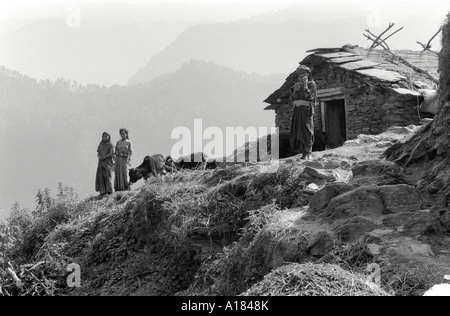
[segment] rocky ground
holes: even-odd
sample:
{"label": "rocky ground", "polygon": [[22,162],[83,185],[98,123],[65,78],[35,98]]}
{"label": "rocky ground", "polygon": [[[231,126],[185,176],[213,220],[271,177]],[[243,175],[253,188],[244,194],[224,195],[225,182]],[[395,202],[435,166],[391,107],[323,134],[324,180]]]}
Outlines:
{"label": "rocky ground", "polygon": [[[45,211],[39,222],[34,224],[24,236],[14,269],[30,276],[18,290],[12,281],[0,286],[17,295],[28,293],[47,293],[61,295],[421,295],[434,284],[442,283],[445,275],[450,274],[450,216],[434,183],[426,183],[423,179],[428,170],[420,166],[402,168],[382,157],[386,149],[408,139],[422,127],[391,127],[387,132],[377,136],[361,135],[340,148],[314,153],[314,161],[304,161],[297,157],[282,159],[278,166],[272,162],[229,164],[214,170],[183,171],[152,179],[145,185],[126,193],[120,192],[102,200],[91,198],[84,201],[57,204]],[[82,274],[82,287],[77,289],[65,288],[66,266],[71,263],[80,264]],[[30,262],[39,263],[39,275],[29,270]],[[33,273],[45,291],[36,291]],[[19,267],[20,261],[29,265]]]}
{"label": "rocky ground", "polygon": [[[410,126],[406,127],[393,127],[383,134],[375,136],[361,135],[356,139],[346,142],[342,148],[314,153],[314,161],[303,161],[296,157],[283,160],[280,168],[292,165],[303,180],[302,192],[310,195],[308,205],[280,210],[273,214],[256,237],[245,248],[263,255],[267,271],[276,270],[246,293],[252,295],[281,295],[277,279],[301,272],[311,275],[308,266],[296,265],[295,269],[285,268],[288,263],[331,263],[353,272],[356,278],[365,275],[380,285],[386,292],[396,295],[420,295],[433,284],[442,282],[445,275],[450,273],[450,239],[448,235],[448,216],[435,202],[440,198],[432,195],[438,191],[431,186],[425,186],[420,180],[424,172],[418,167],[405,170],[383,158],[384,150],[396,143],[405,141],[421,127]],[[290,294],[313,294],[298,286]],[[337,293],[332,291],[318,291],[317,294]],[[322,281],[321,288],[327,288],[328,281]],[[333,271],[334,267],[330,265],[328,272]],[[365,294],[375,294],[368,289]],[[342,290],[344,296],[350,292]]]}

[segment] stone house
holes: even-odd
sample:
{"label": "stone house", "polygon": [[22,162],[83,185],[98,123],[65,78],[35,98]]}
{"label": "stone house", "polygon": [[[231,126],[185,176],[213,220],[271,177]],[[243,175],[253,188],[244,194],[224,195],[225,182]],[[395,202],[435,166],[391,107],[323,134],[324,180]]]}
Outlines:
{"label": "stone house", "polygon": [[[310,67],[318,89],[318,103],[315,109],[315,129],[326,132],[329,138],[329,144],[331,148],[341,146],[346,140],[355,138],[358,134],[379,134],[392,125],[403,126],[420,123],[419,105],[423,99],[419,89],[436,89],[436,82],[421,72],[407,65],[383,50],[371,50],[347,45],[341,48],[315,49],[307,52],[312,53],[299,63]],[[263,102],[271,104],[264,110],[274,110],[276,115],[276,125],[281,131],[289,131],[293,108],[289,101],[290,88],[296,81],[298,77],[295,71],[288,76],[284,84]],[[397,55],[436,78],[438,77],[438,56],[430,52],[398,51],[392,51]]]}

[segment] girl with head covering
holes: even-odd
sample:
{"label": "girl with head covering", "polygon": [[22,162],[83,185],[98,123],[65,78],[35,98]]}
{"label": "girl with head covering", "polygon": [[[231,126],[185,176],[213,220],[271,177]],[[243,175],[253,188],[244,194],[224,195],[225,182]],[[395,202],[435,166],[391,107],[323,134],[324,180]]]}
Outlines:
{"label": "girl with head covering", "polygon": [[128,177],[128,166],[130,165],[131,157],[133,152],[131,140],[130,142],[129,137],[129,133],[127,129],[123,128],[119,130],[121,138],[122,139],[117,142],[115,150],[116,154],[115,177],[115,182],[114,186],[116,191],[121,191],[130,189]]}
{"label": "girl with head covering", "polygon": [[96,192],[100,192],[100,196],[104,196],[106,194],[110,194],[113,192],[112,187],[112,174],[114,151],[114,147],[111,141],[110,135],[105,131],[102,136],[102,140],[99,145],[97,150],[98,156],[98,165],[96,177]]}

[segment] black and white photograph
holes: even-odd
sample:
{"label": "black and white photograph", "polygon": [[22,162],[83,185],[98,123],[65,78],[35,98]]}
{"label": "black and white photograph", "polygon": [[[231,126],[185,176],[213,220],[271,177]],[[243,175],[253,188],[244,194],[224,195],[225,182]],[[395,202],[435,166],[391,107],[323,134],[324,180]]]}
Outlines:
{"label": "black and white photograph", "polygon": [[300,296],[450,296],[450,1],[444,0],[0,0],[0,296],[134,296],[157,297],[150,302],[168,313],[199,312],[213,314],[239,312],[276,313],[301,304]]}

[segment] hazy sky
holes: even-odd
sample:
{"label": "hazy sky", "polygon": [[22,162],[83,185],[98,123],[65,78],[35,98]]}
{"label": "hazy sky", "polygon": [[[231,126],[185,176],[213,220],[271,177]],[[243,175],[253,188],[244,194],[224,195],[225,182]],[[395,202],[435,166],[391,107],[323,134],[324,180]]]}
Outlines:
{"label": "hazy sky", "polygon": [[[43,18],[60,16],[69,9],[70,4],[79,4],[81,8],[88,5],[99,4],[107,11],[108,5],[115,4],[140,5],[150,6],[155,5],[170,5],[179,4],[185,6],[192,6],[191,10],[184,12],[186,19],[192,19],[193,16],[214,21],[226,21],[246,18],[272,10],[282,9],[294,3],[302,2],[302,0],[226,0],[179,0],[175,1],[149,0],[66,0],[2,0],[0,3],[0,22],[12,18]],[[224,10],[218,10],[213,13],[207,12],[208,16],[203,16],[206,12],[201,12],[198,8],[214,6],[222,7],[228,7]],[[175,19],[183,19],[183,15],[178,13],[170,16],[159,16],[160,20],[171,21]],[[234,11],[231,7],[235,7]]]}
{"label": "hazy sky", "polygon": [[[52,16],[59,16],[64,13],[70,4],[78,4],[82,7],[87,5],[100,4],[106,11],[109,4],[159,5],[178,4],[191,6],[191,10],[183,12],[187,17],[195,15],[196,12],[201,19],[203,13],[199,9],[203,7],[215,6],[222,10],[216,10],[215,13],[208,12],[208,18],[213,21],[223,21],[240,19],[263,13],[272,10],[277,10],[285,8],[292,4],[311,3],[327,3],[331,6],[336,8],[343,7],[351,11],[354,6],[366,6],[368,11],[372,11],[374,6],[379,6],[384,16],[391,17],[404,18],[410,14],[415,14],[423,16],[444,16],[450,6],[448,0],[353,0],[225,0],[176,0],[170,1],[164,0],[0,0],[0,22],[10,18],[40,18]],[[169,20],[180,17],[179,13],[172,16],[160,16],[161,19]]]}

